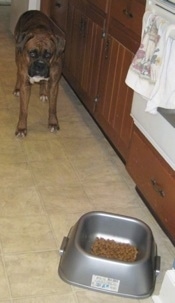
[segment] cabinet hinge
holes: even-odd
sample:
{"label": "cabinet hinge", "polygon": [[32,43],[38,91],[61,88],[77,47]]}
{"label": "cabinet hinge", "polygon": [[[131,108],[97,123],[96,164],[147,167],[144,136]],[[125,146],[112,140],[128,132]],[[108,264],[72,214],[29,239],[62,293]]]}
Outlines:
{"label": "cabinet hinge", "polygon": [[99,96],[97,96],[94,98],[94,102],[97,103],[99,99]]}
{"label": "cabinet hinge", "polygon": [[104,31],[102,31],[102,39],[105,39],[106,35],[106,32]]}
{"label": "cabinet hinge", "polygon": [[93,112],[97,111],[96,110],[96,108],[99,98],[98,94],[94,99],[94,101]]}

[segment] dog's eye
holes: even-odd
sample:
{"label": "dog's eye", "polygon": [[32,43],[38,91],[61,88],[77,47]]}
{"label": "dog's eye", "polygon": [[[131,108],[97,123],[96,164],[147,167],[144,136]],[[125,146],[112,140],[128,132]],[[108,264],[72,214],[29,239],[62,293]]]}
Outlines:
{"label": "dog's eye", "polygon": [[29,56],[32,58],[37,58],[38,56],[38,52],[35,50],[33,50],[29,52]]}
{"label": "dog's eye", "polygon": [[50,52],[46,51],[44,52],[44,56],[46,59],[50,59],[52,56],[52,54]]}

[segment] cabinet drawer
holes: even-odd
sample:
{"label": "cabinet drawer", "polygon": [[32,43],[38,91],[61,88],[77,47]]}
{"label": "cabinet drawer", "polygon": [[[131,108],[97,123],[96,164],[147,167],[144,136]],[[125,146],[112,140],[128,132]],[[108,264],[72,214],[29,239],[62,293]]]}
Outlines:
{"label": "cabinet drawer", "polygon": [[130,174],[135,182],[138,188],[141,192],[155,215],[161,223],[174,242],[175,240],[175,179],[174,172],[160,156],[157,152],[139,131],[137,128],[134,128],[133,136],[127,164],[127,169]]}
{"label": "cabinet drawer", "polygon": [[140,37],[142,25],[142,19],[145,9],[145,0],[112,0],[111,5],[110,11],[110,15],[112,19],[118,22],[126,29],[127,29]]}

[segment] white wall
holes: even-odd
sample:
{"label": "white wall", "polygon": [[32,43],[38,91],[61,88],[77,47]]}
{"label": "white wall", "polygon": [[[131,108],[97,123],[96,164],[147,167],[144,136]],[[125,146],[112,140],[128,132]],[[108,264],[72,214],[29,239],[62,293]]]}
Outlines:
{"label": "white wall", "polygon": [[29,0],[28,8],[29,10],[32,9],[38,9],[39,11],[40,7],[40,0]]}
{"label": "white wall", "polygon": [[14,33],[14,29],[17,21],[20,15],[24,12],[28,10],[36,9],[39,10],[40,8],[40,0],[11,0],[11,5],[10,22],[10,30],[13,34]]}

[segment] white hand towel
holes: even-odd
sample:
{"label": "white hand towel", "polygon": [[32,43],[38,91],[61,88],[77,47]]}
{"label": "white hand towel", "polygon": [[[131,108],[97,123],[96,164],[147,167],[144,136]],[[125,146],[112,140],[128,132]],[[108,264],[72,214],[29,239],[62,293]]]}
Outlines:
{"label": "white hand towel", "polygon": [[162,18],[148,11],[146,11],[143,18],[142,33],[141,43],[139,48],[132,62],[130,67],[125,81],[128,86],[138,93],[142,95],[145,99],[149,99],[155,87],[156,83],[159,78],[161,72],[162,64],[165,53],[166,48],[166,44],[168,37],[167,33],[169,25],[169,23]]}
{"label": "white hand towel", "polygon": [[155,87],[147,103],[146,110],[146,111],[154,114],[157,113],[157,107],[160,107],[170,109],[175,109],[175,40],[170,37],[169,37],[166,44],[166,48],[165,57],[161,71],[160,77],[156,83]]}

